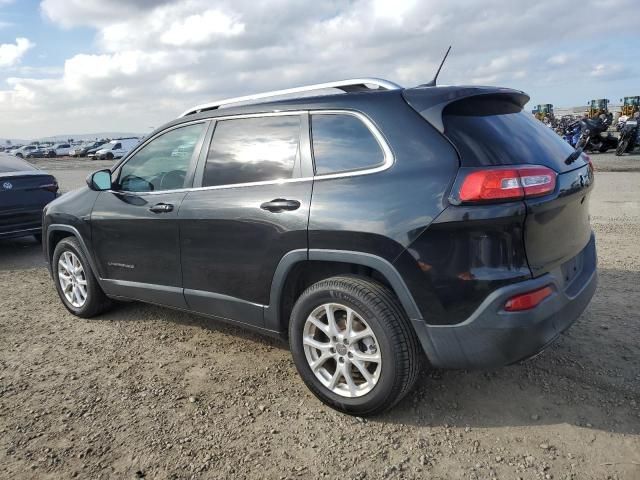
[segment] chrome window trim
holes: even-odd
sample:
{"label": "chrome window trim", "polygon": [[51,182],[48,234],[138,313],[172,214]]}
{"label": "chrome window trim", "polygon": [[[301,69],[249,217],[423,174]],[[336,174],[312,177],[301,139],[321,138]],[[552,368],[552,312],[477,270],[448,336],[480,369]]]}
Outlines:
{"label": "chrome window trim", "polygon": [[208,118],[177,125],[176,127],[209,120],[214,121],[234,119],[308,114],[312,115],[333,114],[345,114],[354,116],[362,121],[378,142],[384,154],[384,162],[380,165],[374,167],[337,173],[285,179],[202,187],[192,187],[170,190],[143,192],[131,192],[107,190],[111,193],[139,196],[169,194],[169,193],[192,192],[210,190],[216,190],[268,185],[273,185],[321,180],[344,178],[378,173],[388,169],[395,163],[395,158],[391,149],[382,134],[372,121],[363,113],[351,110],[341,109],[329,109],[327,110],[303,110],[270,112],[262,113],[240,114]]}

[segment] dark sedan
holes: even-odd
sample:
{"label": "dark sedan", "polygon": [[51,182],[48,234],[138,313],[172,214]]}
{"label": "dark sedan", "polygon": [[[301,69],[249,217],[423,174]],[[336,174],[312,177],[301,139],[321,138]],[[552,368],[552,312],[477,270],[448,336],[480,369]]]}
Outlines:
{"label": "dark sedan", "polygon": [[57,197],[58,185],[55,177],[38,169],[22,159],[4,154],[0,154],[0,239],[33,235],[39,242],[41,238],[42,218],[43,207]]}

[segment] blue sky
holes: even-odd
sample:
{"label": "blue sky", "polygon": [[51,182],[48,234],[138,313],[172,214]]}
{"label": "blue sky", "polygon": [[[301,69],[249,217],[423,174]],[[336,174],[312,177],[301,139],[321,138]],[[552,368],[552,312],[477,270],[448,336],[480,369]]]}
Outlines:
{"label": "blue sky", "polygon": [[230,96],[352,77],[379,76],[409,86],[429,80],[449,42],[455,47],[439,79],[446,84],[492,84],[522,89],[532,96],[531,104],[548,102],[560,106],[579,106],[593,98],[606,97],[615,102],[624,95],[640,95],[640,11],[637,0],[482,0],[351,0],[325,0],[321,2],[305,0],[183,0],[0,0],[0,138],[31,138],[67,133],[88,133],[113,130],[144,132],[169,120],[193,104]]}
{"label": "blue sky", "polygon": [[[36,47],[28,51],[19,65],[40,68],[48,68],[62,70],[65,59],[77,53],[95,51],[94,39],[95,35],[95,29],[91,27],[77,27],[70,29],[63,29],[43,15],[40,9],[40,2],[35,0],[16,0],[3,6],[0,0],[0,44],[15,42],[16,37],[25,37],[35,43]],[[0,76],[7,77],[6,72],[0,71]]]}

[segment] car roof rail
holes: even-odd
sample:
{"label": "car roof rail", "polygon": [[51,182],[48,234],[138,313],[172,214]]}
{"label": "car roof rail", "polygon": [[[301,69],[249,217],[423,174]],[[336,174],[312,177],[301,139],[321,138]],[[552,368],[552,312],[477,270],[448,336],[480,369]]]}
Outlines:
{"label": "car roof rail", "polygon": [[382,90],[386,91],[402,89],[401,86],[390,81],[377,78],[358,78],[318,84],[314,84],[287,89],[273,91],[226,99],[221,100],[198,105],[187,110],[179,116],[182,117],[208,110],[213,110],[227,105],[248,102],[252,102],[258,100],[326,89],[339,89],[346,93]]}

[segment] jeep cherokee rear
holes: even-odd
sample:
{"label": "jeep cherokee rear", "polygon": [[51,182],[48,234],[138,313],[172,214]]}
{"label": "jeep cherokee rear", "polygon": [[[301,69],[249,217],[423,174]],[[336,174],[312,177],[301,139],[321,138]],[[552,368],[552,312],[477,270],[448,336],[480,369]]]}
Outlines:
{"label": "jeep cherokee rear", "polygon": [[161,128],[108,171],[96,172],[87,179],[88,187],[68,194],[47,206],[44,220],[46,257],[65,308],[84,318],[104,312],[112,299],[135,299],[198,313],[288,338],[296,367],[310,390],[329,406],[350,414],[371,415],[391,407],[412,388],[424,354],[431,365],[446,368],[490,367],[514,363],[537,353],[575,321],[590,300],[596,287],[595,245],[588,218],[588,201],[594,174],[587,157],[575,155],[570,147],[522,110],[529,97],[520,91],[489,87],[422,87],[403,89],[384,80],[361,79],[277,92],[292,94],[331,87],[347,93],[273,101],[272,93],[198,106]]}

